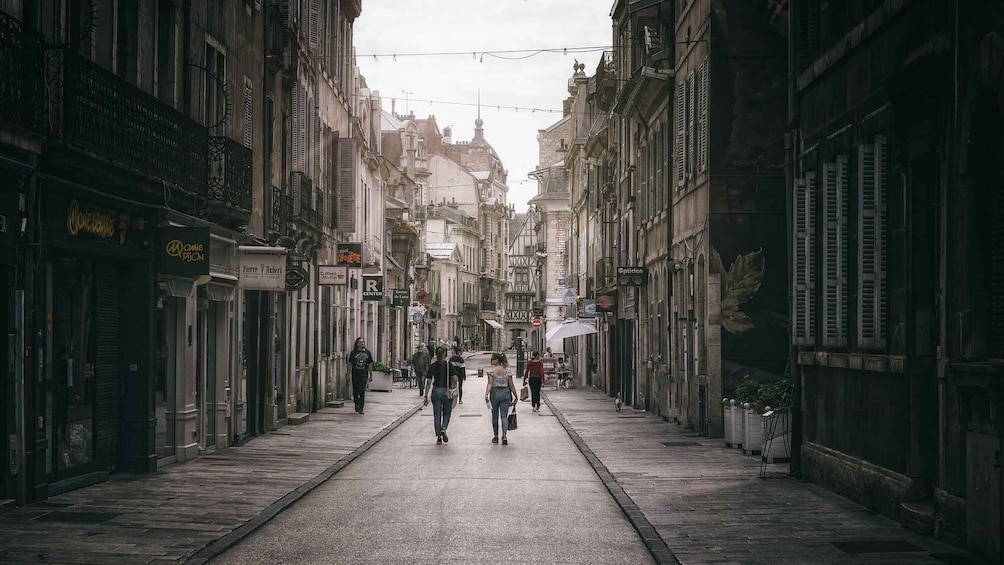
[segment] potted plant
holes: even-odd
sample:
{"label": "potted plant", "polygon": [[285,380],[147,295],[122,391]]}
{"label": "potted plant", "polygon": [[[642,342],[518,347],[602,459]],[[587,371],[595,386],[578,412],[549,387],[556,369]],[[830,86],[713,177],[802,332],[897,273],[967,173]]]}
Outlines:
{"label": "potted plant", "polygon": [[790,412],[787,408],[789,404],[790,392],[790,382],[785,379],[764,384],[760,391],[760,401],[764,407],[764,414],[761,419],[763,443],[761,458],[766,462],[771,463],[787,461],[790,457]]}
{"label": "potted plant", "polygon": [[762,449],[762,426],[759,414],[759,396],[761,384],[745,375],[742,382],[736,386],[736,398],[742,409],[739,417],[742,423],[742,447],[745,455],[758,455]]}
{"label": "potted plant", "polygon": [[392,373],[392,368],[388,365],[382,362],[374,362],[372,366],[373,372],[373,376],[372,381],[369,386],[370,390],[379,391],[391,391],[393,382]]}

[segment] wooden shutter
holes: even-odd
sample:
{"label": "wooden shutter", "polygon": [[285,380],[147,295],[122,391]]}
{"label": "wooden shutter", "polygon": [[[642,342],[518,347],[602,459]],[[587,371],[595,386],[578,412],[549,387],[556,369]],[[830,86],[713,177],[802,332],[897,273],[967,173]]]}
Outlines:
{"label": "wooden shutter", "polygon": [[858,242],[860,251],[857,258],[858,298],[857,308],[858,320],[858,347],[881,348],[885,346],[885,316],[886,312],[885,289],[886,268],[885,263],[885,201],[887,166],[885,135],[876,135],[873,144],[861,144],[858,149]]}
{"label": "wooden shutter", "polygon": [[252,148],[253,138],[253,90],[251,80],[245,76],[244,87],[245,85],[244,100],[244,132],[243,139],[244,145],[248,148]]}
{"label": "wooden shutter", "polygon": [[355,231],[355,209],[356,191],[355,187],[356,173],[356,143],[354,139],[341,137],[338,141],[338,178],[337,182],[338,192],[338,206],[336,215],[337,227],[338,231],[349,232]]}
{"label": "wooden shutter", "polygon": [[823,163],[823,280],[824,284],[823,305],[823,342],[825,346],[844,347],[847,343],[847,318],[846,314],[847,288],[846,264],[847,260],[847,210],[846,187],[847,155],[837,155],[835,162]]}
{"label": "wooden shutter", "polygon": [[689,182],[694,176],[694,144],[695,134],[696,94],[696,72],[693,70],[687,80],[687,119],[686,138],[685,142],[686,146],[686,178]]}
{"label": "wooden shutter", "polygon": [[308,114],[307,109],[307,99],[305,89],[301,86],[299,89],[299,127],[297,131],[298,141],[297,170],[306,173],[307,169],[307,139],[306,135]]}
{"label": "wooden shutter", "polygon": [[794,344],[812,346],[815,341],[815,256],[815,204],[816,176],[814,172],[807,172],[802,179],[797,179],[794,189],[795,193],[793,252],[793,276],[794,302],[792,312],[792,332]]}
{"label": "wooden shutter", "polygon": [[819,48],[820,14],[817,0],[806,0],[797,4],[796,8],[797,29],[796,50],[797,66],[801,69],[808,67],[813,61]]}
{"label": "wooden shutter", "polygon": [[299,160],[300,150],[300,138],[299,134],[301,122],[301,116],[300,103],[301,105],[300,92],[301,86],[297,82],[291,91],[292,105],[292,122],[290,130],[290,147],[292,170],[300,170],[300,164]]}
{"label": "wooden shutter", "polygon": [[309,0],[308,42],[311,49],[316,51],[319,45],[320,29],[320,0]]}
{"label": "wooden shutter", "polygon": [[676,182],[678,189],[683,189],[685,182],[684,164],[686,157],[685,153],[686,149],[685,139],[686,123],[686,81],[679,81],[677,86],[676,95],[676,125],[675,158]]}
{"label": "wooden shutter", "polygon": [[698,116],[697,139],[697,150],[698,172],[702,173],[707,170],[708,154],[708,99],[709,93],[708,60],[706,56],[701,64],[700,68],[698,94]]}

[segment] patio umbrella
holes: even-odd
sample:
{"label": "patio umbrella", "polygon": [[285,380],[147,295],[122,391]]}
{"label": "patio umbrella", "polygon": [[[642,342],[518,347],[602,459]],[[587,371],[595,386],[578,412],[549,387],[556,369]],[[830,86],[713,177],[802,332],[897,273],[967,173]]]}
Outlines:
{"label": "patio umbrella", "polygon": [[545,336],[547,341],[574,337],[598,332],[594,325],[582,322],[577,319],[566,319],[560,325],[553,327],[546,332]]}

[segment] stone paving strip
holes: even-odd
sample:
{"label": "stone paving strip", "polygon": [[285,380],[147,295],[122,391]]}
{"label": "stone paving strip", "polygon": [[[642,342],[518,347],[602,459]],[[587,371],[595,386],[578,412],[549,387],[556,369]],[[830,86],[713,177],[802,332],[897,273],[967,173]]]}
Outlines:
{"label": "stone paving strip", "polygon": [[760,458],[743,456],[740,450],[726,448],[722,439],[710,439],[689,433],[655,415],[625,407],[617,413],[612,399],[596,389],[544,390],[545,401],[573,437],[603,481],[614,494],[621,489],[642,516],[630,519],[637,528],[653,528],[659,540],[650,540],[647,529],[638,529],[657,562],[682,564],[725,563],[759,564],[780,563],[829,564],[861,563],[918,565],[978,563],[982,561],[953,546],[913,533],[892,520],[812,484],[788,477],[788,463],[768,465],[765,479],[760,479]]}

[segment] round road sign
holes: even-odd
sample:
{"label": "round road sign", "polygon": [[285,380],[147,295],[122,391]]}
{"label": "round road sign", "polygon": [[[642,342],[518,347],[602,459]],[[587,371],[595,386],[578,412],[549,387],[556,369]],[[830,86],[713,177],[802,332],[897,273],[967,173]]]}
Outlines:
{"label": "round road sign", "polygon": [[535,328],[539,328],[541,326],[541,322],[539,318],[533,318],[532,322],[532,326]]}

